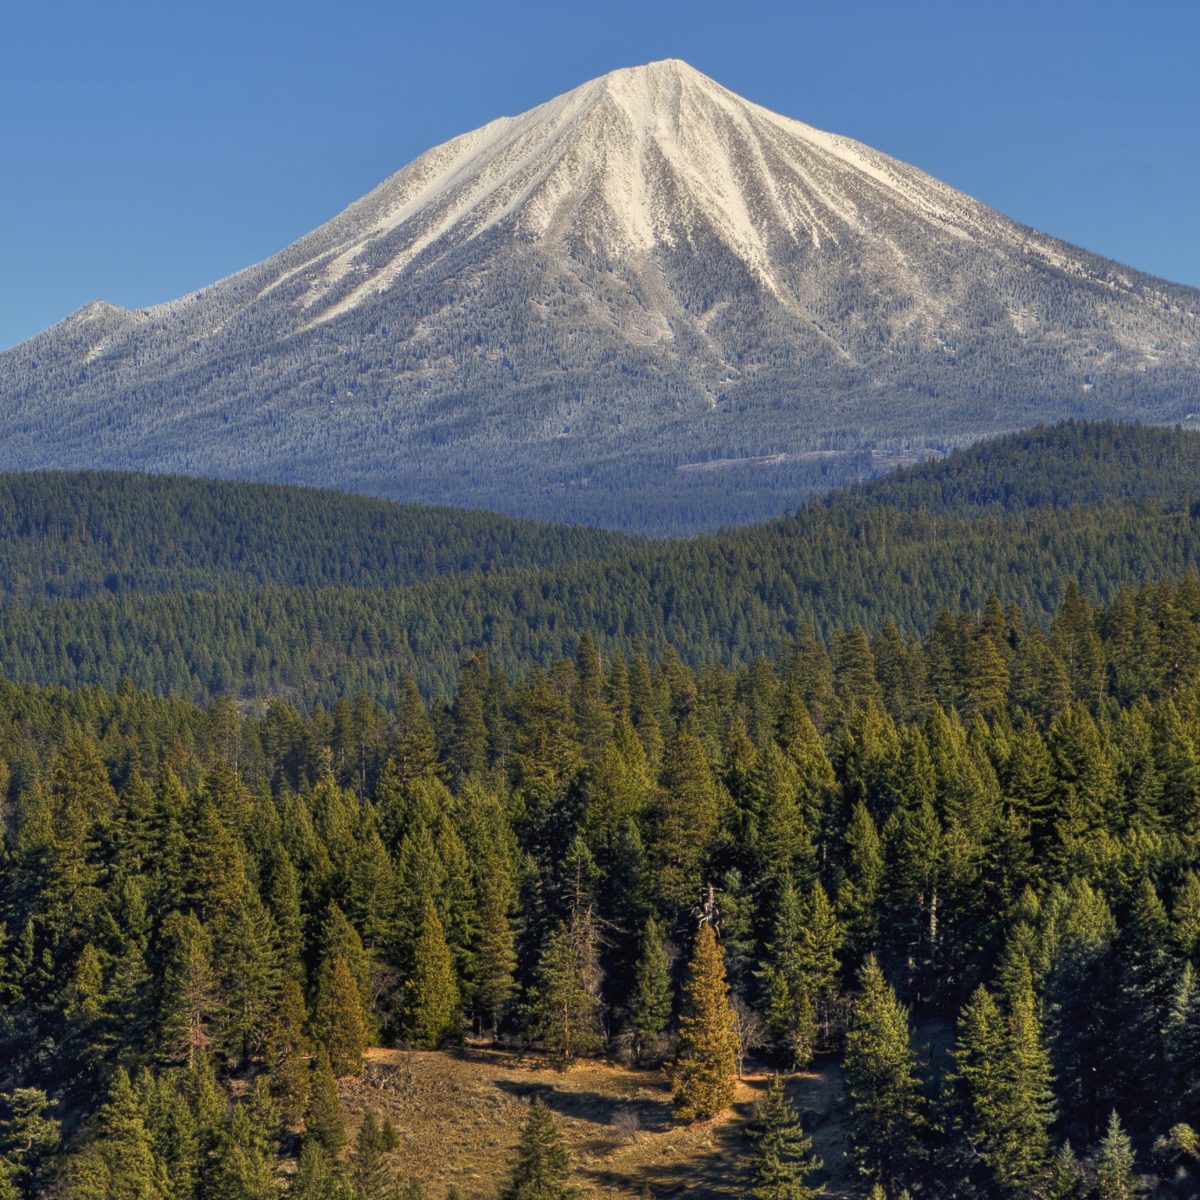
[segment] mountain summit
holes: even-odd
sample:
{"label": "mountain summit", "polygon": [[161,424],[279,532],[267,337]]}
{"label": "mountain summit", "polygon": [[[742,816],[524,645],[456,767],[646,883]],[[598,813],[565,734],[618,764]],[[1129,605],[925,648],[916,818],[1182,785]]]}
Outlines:
{"label": "mountain summit", "polygon": [[677,59],[612,72],[516,117],[504,117],[428,151],[328,223],[268,260],[171,304],[132,312],[97,302],[0,358],[0,467],[97,465],[318,483],[387,495],[659,530],[708,527],[793,506],[802,490],[869,470],[882,459],[1056,417],[1086,415],[1183,421],[1200,409],[1200,293],[1122,267],[1017,224],[911,166],[749,103]]}

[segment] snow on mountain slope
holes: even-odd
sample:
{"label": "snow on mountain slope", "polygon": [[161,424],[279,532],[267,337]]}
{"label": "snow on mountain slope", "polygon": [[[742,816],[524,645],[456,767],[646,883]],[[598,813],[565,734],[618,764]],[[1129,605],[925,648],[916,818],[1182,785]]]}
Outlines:
{"label": "snow on mountain slope", "polygon": [[321,482],[415,499],[444,500],[647,527],[695,527],[789,506],[811,478],[745,469],[699,498],[681,465],[712,460],[798,462],[811,450],[843,449],[856,472],[868,447],[940,443],[1064,415],[1123,415],[1175,421],[1200,408],[1200,294],[1131,271],[1020,226],[916,169],[844,137],[820,131],[741,99],[679,60],[609,73],[519,116],[503,118],[431,149],[334,219],[273,258],[171,304],[130,313],[98,303],[0,358],[0,466],[97,464]]}

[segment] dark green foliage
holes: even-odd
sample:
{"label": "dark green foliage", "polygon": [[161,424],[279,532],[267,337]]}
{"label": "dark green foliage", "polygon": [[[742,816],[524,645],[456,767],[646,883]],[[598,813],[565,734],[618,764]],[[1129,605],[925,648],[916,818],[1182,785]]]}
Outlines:
{"label": "dark green foliage", "polygon": [[579,1054],[592,1052],[602,1044],[599,1021],[601,983],[593,916],[590,909],[581,907],[573,910],[568,920],[559,922],[550,933],[538,963],[530,997],[530,1030],[535,1040],[561,1065],[566,1065]]}
{"label": "dark green foliage", "polygon": [[1054,1102],[1048,1057],[1044,1048],[1031,985],[1026,977],[1004,1012],[985,988],[979,988],[962,1011],[954,1056],[956,1063],[954,1081],[961,1095],[961,1120],[965,1141],[986,1170],[992,1185],[1004,1196],[1027,1196],[1046,1176],[1050,1168],[1051,1150],[1049,1131],[1054,1119]]}
{"label": "dark green foliage", "polygon": [[426,895],[422,905],[420,926],[413,954],[413,966],[405,1025],[406,1037],[418,1048],[435,1049],[460,1032],[460,995],[452,960],[441,922],[432,900]]}
{"label": "dark green foliage", "polygon": [[754,1149],[747,1162],[748,1194],[758,1200],[812,1200],[823,1193],[823,1188],[808,1185],[808,1177],[821,1168],[821,1161],[812,1153],[812,1141],[804,1131],[795,1108],[787,1097],[782,1078],[777,1074],[771,1077],[766,1096],[759,1106],[757,1127],[753,1135]]}
{"label": "dark green foliage", "polygon": [[348,1189],[343,1185],[331,1156],[316,1138],[310,1137],[305,1139],[301,1150],[296,1174],[288,1194],[290,1200],[339,1200],[343,1197],[348,1197]]}
{"label": "dark green foliage", "polygon": [[917,1070],[917,1059],[911,1045],[908,1016],[874,959],[869,959],[860,976],[860,986],[847,1031],[845,1061],[847,1086],[852,1104],[851,1134],[854,1157],[862,1173],[892,1190],[919,1176],[924,1107]]}
{"label": "dark green foliage", "polygon": [[473,510],[404,505],[332,491],[155,475],[96,472],[31,472],[0,475],[0,593],[6,598],[68,598],[100,593],[154,593],[254,586],[269,583],[315,588],[334,585],[397,586],[458,572],[555,565],[637,544],[635,539],[598,530],[519,520]]}
{"label": "dark green foliage", "polygon": [[[1194,748],[1200,744],[1200,585],[1188,578],[1121,594],[1103,609],[1073,592],[1046,629],[1002,601],[939,616],[923,640],[901,630],[831,639],[834,656],[803,627],[779,659],[691,669],[681,654],[623,656],[573,635],[567,657],[513,678],[473,655],[438,703],[425,703],[406,675],[394,709],[362,694],[325,705],[196,703],[136,691],[0,683],[0,1146],[5,1200],[52,1194],[113,1200],[113,1187],[161,1200],[273,1195],[277,1156],[307,1142],[299,1185],[338,1197],[346,1139],[333,1071],[355,1072],[373,1040],[430,1044],[462,1027],[541,1044],[562,1062],[632,1044],[647,1059],[673,1056],[683,1090],[707,1092],[686,1114],[707,1116],[727,1102],[737,1054],[729,1007],[766,1018],[771,1039],[750,1051],[771,1068],[844,1054],[855,1161],[894,1198],[905,1186],[929,1196],[1071,1195],[1079,1179],[1062,1145],[1087,1146],[1090,1178],[1110,1111],[1125,1113],[1132,1147],[1181,1180],[1192,1180],[1200,1011],[1195,975],[1200,937],[1200,821],[1194,820]],[[971,644],[988,638],[1009,675],[1002,702],[971,695]],[[673,1002],[699,911],[714,943],[677,1011]]]}
{"label": "dark green foliage", "polygon": [[1117,1113],[1113,1110],[1097,1151],[1095,1163],[1096,1195],[1097,1200],[1131,1200],[1138,1190],[1134,1166],[1134,1154],[1130,1140],[1123,1128]]}
{"label": "dark green foliage", "polygon": [[[314,494],[300,497],[296,543],[276,539],[272,523],[255,524],[255,501],[232,502],[224,540],[252,542],[272,564],[238,577],[232,547],[192,580],[132,573],[129,592],[106,593],[89,537],[71,535],[65,554],[87,583],[64,590],[101,593],[43,604],[18,560],[6,575],[0,555],[0,589],[31,599],[0,609],[0,670],[18,681],[119,686],[125,677],[158,692],[192,696],[293,694],[329,703],[363,690],[399,706],[414,676],[427,695],[453,693],[464,653],[486,650],[492,668],[515,672],[578,653],[580,631],[593,631],[600,656],[647,647],[659,658],[672,646],[685,663],[747,666],[764,653],[783,660],[796,637],[852,629],[839,643],[839,678],[827,678],[828,702],[862,702],[887,680],[904,684],[892,703],[906,713],[923,691],[921,662],[897,674],[893,655],[880,666],[861,631],[933,632],[940,608],[983,608],[993,593],[1020,604],[1028,621],[1039,625],[1055,613],[1075,580],[1081,594],[1108,601],[1125,588],[1183,575],[1200,567],[1194,436],[1134,426],[1071,425],[1012,436],[811,504],[792,517],[695,541],[650,544],[622,541],[573,546],[574,531],[546,531],[546,560],[538,561],[539,533],[507,554],[483,518],[430,516],[433,532],[413,531],[431,563],[464,569],[419,583],[424,568],[389,570],[390,542],[378,573],[354,537],[329,545]],[[1089,705],[1096,699],[1095,638],[1106,630],[1084,628],[1071,609],[1049,637],[1014,662],[993,621],[983,631],[956,631],[924,673],[936,700],[989,716],[1006,675],[1034,712],[1056,704],[1060,689]],[[1121,689],[1170,682],[1197,662],[1194,649],[1170,664],[1139,646],[1153,631],[1130,626],[1108,673]],[[455,708],[453,772],[479,769],[482,702],[479,677],[467,673]],[[591,723],[591,746],[603,730],[592,681],[562,704]],[[56,484],[47,483],[40,523],[54,531]],[[474,534],[451,533],[448,563],[432,548],[444,532],[460,528]],[[298,557],[311,565],[301,587],[289,565]],[[653,739],[640,701],[634,714],[639,734]],[[143,501],[138,528],[159,515]],[[120,489],[111,489],[110,503],[121,509]]]}
{"label": "dark green foliage", "polygon": [[577,1193],[567,1185],[571,1168],[568,1154],[563,1146],[551,1112],[539,1099],[535,1097],[523,1128],[510,1180],[501,1193],[503,1200],[568,1200]]}
{"label": "dark green foliage", "polygon": [[353,1189],[355,1200],[397,1200],[401,1193],[387,1160],[388,1151],[395,1148],[394,1139],[372,1113],[368,1113],[364,1118],[357,1137],[355,1147],[348,1164],[349,1181]]}
{"label": "dark green foliage", "polygon": [[672,992],[670,976],[670,965],[659,923],[651,916],[646,919],[640,937],[634,984],[629,1003],[630,1016],[635,1039],[635,1055],[640,1059],[648,1052],[652,1054],[657,1041],[667,1028],[672,1012]]}
{"label": "dark green foliage", "polygon": [[314,1141],[331,1157],[337,1157],[346,1143],[346,1134],[337,1095],[336,1082],[327,1051],[321,1045],[313,1064],[305,1121],[310,1140]]}

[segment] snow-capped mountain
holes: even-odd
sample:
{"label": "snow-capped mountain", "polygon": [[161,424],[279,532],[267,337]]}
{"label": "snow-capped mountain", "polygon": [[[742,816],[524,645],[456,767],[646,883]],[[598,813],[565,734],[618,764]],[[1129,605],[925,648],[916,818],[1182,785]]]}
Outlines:
{"label": "snow-capped mountain", "polygon": [[901,452],[1072,414],[1183,421],[1200,408],[1200,293],[1140,274],[1022,227],[916,169],[860,144],[767,111],[675,60],[610,73],[519,116],[502,118],[430,150],[324,226],[263,263],[167,305],[132,312],[97,302],[0,358],[0,467],[104,465],[313,482],[395,496],[653,528],[699,527],[793,506],[801,488],[870,468],[867,451]]}

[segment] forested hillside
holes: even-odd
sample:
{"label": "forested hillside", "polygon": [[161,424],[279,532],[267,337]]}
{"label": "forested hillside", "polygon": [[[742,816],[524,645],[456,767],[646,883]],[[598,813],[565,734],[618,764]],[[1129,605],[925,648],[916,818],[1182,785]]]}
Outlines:
{"label": "forested hillside", "polygon": [[[200,502],[163,515],[162,528],[179,530],[177,545],[206,544],[194,570],[174,550],[158,558],[116,542],[98,555],[82,534],[59,538],[55,519],[24,520],[42,533],[0,549],[0,562],[59,561],[58,576],[80,592],[105,587],[97,563],[127,561],[131,587],[143,578],[149,593],[95,594],[76,601],[9,603],[0,609],[0,671],[18,682],[119,685],[124,677],[156,692],[200,698],[226,694],[258,699],[282,692],[306,702],[361,690],[393,705],[409,672],[427,695],[448,694],[464,655],[484,649],[495,667],[516,672],[570,653],[581,630],[589,631],[605,654],[644,647],[655,660],[670,646],[690,665],[744,666],[761,654],[780,655],[792,639],[859,624],[871,635],[891,621],[908,635],[928,633],[941,609],[980,609],[993,591],[1042,621],[1050,618],[1073,580],[1091,597],[1107,601],[1120,587],[1184,576],[1200,568],[1200,437],[1176,431],[1081,423],[1012,436],[808,505],[787,519],[692,540],[648,544],[580,530],[546,529],[476,516],[397,508],[317,493],[219,487],[220,522]],[[95,478],[97,497],[130,514],[122,525],[131,540],[172,497],[207,496],[201,483],[147,481],[139,508],[119,499],[118,476],[61,479],[68,511],[79,512]],[[301,568],[313,579],[387,582],[390,572],[421,571],[457,561],[466,569],[407,587],[284,587]],[[263,586],[160,592],[166,579],[245,579],[249,572],[271,576]],[[299,539],[286,553],[263,518],[293,497],[301,507],[277,523]],[[381,520],[356,537],[349,516],[367,512]],[[456,530],[442,551],[433,548],[448,529]],[[10,577],[8,592],[30,590]],[[322,524],[326,502],[335,518]],[[593,545],[598,555],[575,559]]]}
{"label": "forested hillside", "polygon": [[[349,1147],[334,1081],[360,1071],[369,1042],[451,1047],[469,1030],[560,1063],[606,1052],[669,1073],[679,1121],[713,1117],[728,1103],[744,1053],[782,1072],[832,1058],[843,1064],[849,1137],[845,1161],[813,1163],[795,1112],[775,1088],[726,1194],[769,1196],[763,1179],[935,1197],[1193,1195],[1200,1182],[1195,1153],[1200,944],[1200,585],[1190,580],[1120,594],[1099,609],[1071,589],[1050,623],[997,602],[940,620],[919,643],[887,624],[872,641],[854,627],[736,670],[601,654],[585,635],[571,656],[513,679],[470,657],[447,703],[425,706],[410,679],[390,712],[363,695],[302,711],[282,699],[245,716],[227,699],[204,708],[135,691],[0,686],[4,835],[0,876],[0,1196],[97,1200],[274,1200],[283,1188],[276,1162],[298,1158],[287,1195],[310,1200],[392,1197],[394,1129],[368,1120]],[[548,1107],[534,1106],[516,1173],[543,1168],[560,1196],[570,1180]],[[469,1142],[441,1147],[459,1162],[473,1153]],[[480,1180],[468,1193],[492,1196],[502,1181]]]}
{"label": "forested hillside", "polygon": [[267,583],[315,588],[332,585],[397,586],[459,572],[556,565],[611,553],[635,540],[604,531],[527,521],[472,510],[408,505],[314,489],[113,472],[32,472],[0,475],[0,596],[66,598],[102,593],[152,593],[252,586]]}

